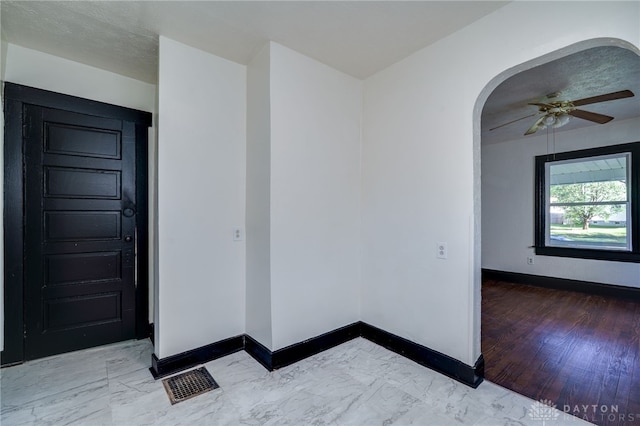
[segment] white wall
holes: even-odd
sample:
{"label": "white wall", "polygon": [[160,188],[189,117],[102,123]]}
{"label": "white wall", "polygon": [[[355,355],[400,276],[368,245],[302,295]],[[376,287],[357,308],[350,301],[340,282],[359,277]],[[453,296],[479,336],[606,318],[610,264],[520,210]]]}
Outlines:
{"label": "white wall", "polygon": [[[640,4],[636,2],[553,2],[553,13],[541,13],[539,2],[513,2],[469,26],[399,62],[365,81],[363,156],[363,275],[362,320],[412,340],[472,365],[480,354],[480,261],[479,217],[480,111],[487,96],[501,81],[492,79],[513,67],[582,40],[600,37],[618,38],[639,45],[638,21]],[[436,241],[448,242],[448,260],[436,259]],[[545,28],[554,28],[552,32],[540,32],[540,20],[531,17],[543,17]]]}
{"label": "white wall", "polygon": [[66,94],[150,112],[155,112],[155,103],[156,89],[155,85],[147,83],[107,71],[37,51],[12,44],[8,44],[5,80],[14,83]]}
{"label": "white wall", "polygon": [[233,228],[245,224],[246,88],[246,67],[217,57],[160,36],[159,77],[158,199],[158,267],[157,292],[158,308],[155,322],[158,331],[155,352],[160,359],[245,332],[245,242],[233,242]]}
{"label": "white wall", "polygon": [[[496,144],[482,146],[482,195],[483,199],[482,216],[482,267],[488,269],[636,287],[640,287],[640,264],[544,256],[535,256],[535,249],[529,248],[534,242],[534,191],[535,185],[534,156],[547,154],[547,144],[546,131],[540,135]],[[615,121],[604,125],[596,125],[576,130],[555,133],[555,153],[638,141],[640,137],[640,119]],[[534,265],[528,265],[525,261],[528,256],[534,256]]]}
{"label": "white wall", "polygon": [[271,220],[270,209],[271,144],[270,83],[270,47],[268,43],[253,59],[247,69],[247,180],[246,205],[246,333],[268,348],[272,349],[271,294],[271,268],[270,245]]}
{"label": "white wall", "polygon": [[360,149],[362,82],[275,43],[271,43],[271,286],[273,341],[272,349],[279,349],[359,320],[360,246]]}
{"label": "white wall", "polygon": [[6,68],[6,60],[8,48],[8,44],[5,40],[1,39],[0,40],[0,81],[4,81],[5,74]]}

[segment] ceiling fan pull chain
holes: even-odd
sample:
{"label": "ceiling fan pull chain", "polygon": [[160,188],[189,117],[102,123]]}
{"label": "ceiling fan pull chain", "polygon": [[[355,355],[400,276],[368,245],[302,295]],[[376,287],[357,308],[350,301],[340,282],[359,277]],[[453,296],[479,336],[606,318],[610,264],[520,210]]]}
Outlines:
{"label": "ceiling fan pull chain", "polygon": [[550,146],[549,127],[547,127],[546,129],[546,133],[547,151],[547,156],[549,156],[551,152],[550,151]]}

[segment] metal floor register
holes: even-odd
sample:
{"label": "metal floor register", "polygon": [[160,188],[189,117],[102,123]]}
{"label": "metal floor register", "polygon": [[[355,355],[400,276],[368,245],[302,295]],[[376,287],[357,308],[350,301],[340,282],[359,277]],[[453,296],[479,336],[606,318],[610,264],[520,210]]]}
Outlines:
{"label": "metal floor register", "polygon": [[168,395],[172,405],[194,397],[220,387],[212,377],[205,367],[200,368],[184,372],[163,380],[163,384]]}

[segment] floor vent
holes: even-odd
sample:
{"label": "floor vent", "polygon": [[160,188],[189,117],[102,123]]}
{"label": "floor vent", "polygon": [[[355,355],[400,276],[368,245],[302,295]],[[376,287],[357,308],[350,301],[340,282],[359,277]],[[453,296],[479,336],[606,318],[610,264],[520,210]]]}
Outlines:
{"label": "floor vent", "polygon": [[194,397],[212,390],[219,387],[204,366],[200,368],[188,371],[163,380],[163,384],[168,395],[172,405]]}

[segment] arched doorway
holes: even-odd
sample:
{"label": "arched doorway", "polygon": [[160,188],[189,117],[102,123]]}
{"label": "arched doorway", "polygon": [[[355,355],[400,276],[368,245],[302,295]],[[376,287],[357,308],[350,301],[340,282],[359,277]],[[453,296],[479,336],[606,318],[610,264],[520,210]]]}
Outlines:
{"label": "arched doorway", "polygon": [[[488,84],[476,104],[477,127],[475,137],[476,191],[482,195],[475,204],[482,217],[482,247],[476,247],[477,276],[476,283],[481,286],[480,271],[502,272],[515,281],[536,277],[584,282],[593,281],[610,285],[633,287],[639,273],[637,264],[538,255],[535,250],[535,187],[534,158],[539,155],[633,142],[637,142],[640,127],[637,106],[640,90],[637,86],[640,61],[637,48],[621,40],[598,39],[581,42],[505,71]],[[499,347],[487,348],[485,315],[482,320],[482,351],[485,359],[487,379],[536,399],[546,399],[562,408],[573,403],[616,405],[621,411],[625,392],[614,390],[612,399],[604,400],[579,391],[600,386],[601,393],[611,392],[603,388],[613,383],[627,389],[627,396],[634,391],[633,376],[622,366],[611,379],[596,371],[577,377],[580,367],[575,360],[581,357],[587,360],[582,367],[587,370],[608,368],[597,364],[594,352],[584,352],[589,345],[596,348],[608,346],[605,340],[574,337],[574,343],[569,347],[565,330],[528,339],[546,339],[534,349],[522,343],[528,332],[563,316],[555,307],[549,306],[546,312],[539,312],[538,323],[524,324],[526,315],[520,315],[521,323],[506,323],[504,327],[491,331],[493,342],[500,341]],[[540,128],[528,135],[524,136],[543,115],[533,103],[548,104],[554,99],[573,100],[619,91],[610,87],[630,86],[636,96],[632,102],[620,102],[613,106],[590,105],[584,109],[617,117],[612,123],[601,126],[574,116],[563,128]],[[507,310],[517,314],[519,307],[532,301],[505,298],[491,301],[498,305],[508,306],[494,322],[510,322]],[[617,354],[609,353],[610,360],[617,359],[624,364],[622,348]],[[621,68],[630,64],[633,69],[624,78]],[[506,293],[509,289],[501,286],[490,297]],[[509,354],[522,351],[516,361]],[[499,373],[494,367],[500,363],[504,364]],[[575,71],[578,64],[582,64],[585,70]],[[573,331],[580,330],[579,324],[574,324]],[[572,352],[583,350],[578,357]],[[480,309],[486,310],[485,299]],[[623,111],[630,106],[634,111]]]}

